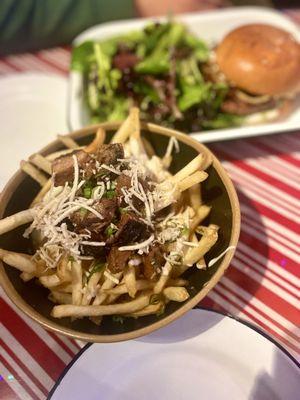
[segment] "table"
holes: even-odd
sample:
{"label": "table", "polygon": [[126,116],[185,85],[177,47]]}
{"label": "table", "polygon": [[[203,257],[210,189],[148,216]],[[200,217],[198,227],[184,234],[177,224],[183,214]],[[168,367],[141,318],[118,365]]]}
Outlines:
{"label": "table", "polygon": [[[235,256],[227,273],[199,306],[212,308],[243,318],[258,326],[272,336],[299,360],[300,356],[299,339],[300,335],[299,288],[300,279],[299,262],[300,174],[300,133],[290,133],[214,144],[209,146],[223,162],[236,187],[241,205],[242,220],[240,241]],[[84,344],[46,331],[19,311],[8,299],[0,288],[0,399],[45,399],[50,389],[65,367]],[[69,67],[70,52],[68,48],[61,47],[30,54],[13,55],[0,59],[0,75],[28,71],[36,71],[66,75]],[[300,24],[300,12],[288,11],[289,15]]]}

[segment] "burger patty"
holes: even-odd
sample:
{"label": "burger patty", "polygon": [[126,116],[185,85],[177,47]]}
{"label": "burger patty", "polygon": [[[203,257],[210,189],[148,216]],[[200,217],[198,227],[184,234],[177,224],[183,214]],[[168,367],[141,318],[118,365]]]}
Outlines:
{"label": "burger patty", "polygon": [[233,88],[224,101],[221,106],[221,110],[224,112],[241,116],[244,116],[256,113],[265,111],[276,108],[278,102],[273,98],[271,98],[265,102],[258,104],[251,104],[239,98],[236,94],[235,90]]}

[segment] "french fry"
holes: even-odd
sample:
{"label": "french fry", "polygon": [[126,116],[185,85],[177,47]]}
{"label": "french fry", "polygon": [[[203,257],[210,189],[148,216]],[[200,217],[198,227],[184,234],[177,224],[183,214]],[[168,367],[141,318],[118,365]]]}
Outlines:
{"label": "french fry", "polygon": [[57,286],[61,284],[61,280],[60,279],[56,273],[55,273],[51,275],[43,276],[39,277],[39,280],[42,285],[48,288],[52,288]]}
{"label": "french fry", "polygon": [[20,274],[20,278],[25,282],[27,282],[34,278],[36,276],[32,273],[23,272]]}
{"label": "french fry", "polygon": [[102,272],[95,272],[90,278],[86,286],[86,290],[83,296],[81,305],[88,305],[93,297],[95,297],[96,293],[96,288],[100,279],[102,275]]}
{"label": "french fry", "polygon": [[52,182],[52,181],[51,177],[47,182],[41,189],[34,199],[30,205],[30,208],[34,207],[35,205],[41,201],[49,190],[50,190]]}
{"label": "french fry", "polygon": [[156,283],[153,290],[154,294],[158,294],[161,293],[166,285],[169,278],[170,274],[172,270],[172,265],[169,263],[167,261],[162,270],[162,273],[159,279]]}
{"label": "french fry", "polygon": [[196,210],[196,213],[190,224],[190,232],[194,232],[197,227],[209,214],[211,209],[211,207],[206,205],[203,205]]}
{"label": "french fry", "polygon": [[35,166],[30,163],[26,161],[21,161],[20,166],[22,170],[38,183],[39,183],[41,187],[42,187],[47,183],[48,179],[44,173],[43,173],[36,168]]}
{"label": "french fry", "polygon": [[142,137],[142,139],[141,139],[147,155],[151,158],[151,157],[155,156],[155,152],[153,147],[152,145],[146,138]]}
{"label": "french fry", "polygon": [[62,282],[68,282],[72,281],[72,273],[70,268],[69,270],[69,263],[67,258],[65,257],[63,257],[60,261],[57,266],[57,274],[61,281]]}
{"label": "french fry", "polygon": [[77,143],[76,143],[74,139],[69,136],[65,135],[57,135],[57,138],[68,148],[73,150],[78,148],[79,147]]}
{"label": "french fry", "polygon": [[207,154],[206,155],[202,165],[202,169],[205,170],[211,165],[213,160],[211,155]]}
{"label": "french fry", "polygon": [[55,287],[55,290],[60,292],[62,293],[66,293],[71,294],[73,289],[72,284],[73,283],[67,282],[61,284],[60,285]]}
{"label": "french fry", "polygon": [[173,160],[173,158],[170,154],[169,156],[165,156],[162,160],[163,166],[167,169],[169,168]]}
{"label": "french fry", "polygon": [[29,158],[30,162],[40,169],[47,173],[47,174],[51,175],[51,162],[45,158],[45,157],[40,154],[36,153],[37,154],[34,154]]}
{"label": "french fry", "polygon": [[172,301],[180,302],[184,302],[185,301],[190,297],[188,292],[187,291],[184,287],[173,287],[172,286],[165,288],[163,291],[164,296],[168,299]]}
{"label": "french fry", "polygon": [[126,272],[125,273],[124,278],[124,282],[127,289],[128,293],[130,297],[134,298],[137,291],[136,281],[135,272],[135,267],[131,265],[129,265]]}
{"label": "french fry", "polygon": [[200,169],[202,165],[203,161],[203,154],[200,154],[197,156],[189,163],[179,171],[172,177],[172,181],[178,183]]}
{"label": "french fry", "polygon": [[206,263],[204,259],[205,258],[201,258],[196,264],[197,269],[206,269],[207,267]]}
{"label": "french fry", "polygon": [[182,192],[197,184],[198,184],[203,181],[208,177],[208,174],[204,171],[198,171],[185,178],[178,183],[179,190]]}
{"label": "french fry", "polygon": [[111,140],[111,143],[125,143],[126,141],[129,137],[131,134],[135,138],[139,137],[140,133],[140,129],[139,112],[138,108],[130,108],[129,115],[127,118],[120,127]]}
{"label": "french fry", "polygon": [[82,300],[82,269],[81,262],[77,262],[75,260],[72,264],[71,268],[72,274],[72,304],[75,305],[80,305]]}
{"label": "french fry", "polygon": [[[107,298],[108,296],[104,291],[105,289],[109,289],[113,288],[116,284],[111,279],[107,278],[106,278],[103,284],[97,294],[93,302],[93,305],[99,305],[103,303]],[[118,273],[118,274],[113,275],[118,279],[122,276],[122,273]]]}
{"label": "french fry", "polygon": [[133,312],[125,316],[131,317],[135,317],[135,318],[153,314],[156,314],[161,311],[161,310],[164,306],[164,303],[161,301],[156,304],[151,304],[142,309],[138,311]]}
{"label": "french fry", "polygon": [[168,286],[173,286],[180,287],[188,285],[188,281],[184,279],[178,278],[180,279],[172,279],[170,278],[167,283]]}
{"label": "french fry", "polygon": [[51,315],[56,318],[69,317],[75,317],[79,318],[88,316],[89,317],[95,317],[99,316],[108,315],[129,314],[137,311],[145,307],[149,304],[150,294],[145,294],[141,295],[135,299],[129,302],[106,305],[90,305],[86,306],[64,305],[59,305],[54,307],[52,311]]}
{"label": "french fry", "polygon": [[[111,295],[120,295],[128,293],[128,286],[124,283],[118,285],[113,288],[109,289],[100,289],[104,292],[103,293]],[[150,289],[154,287],[154,283],[147,280],[137,280],[135,283],[136,292],[137,291],[143,290],[147,289]]]}
{"label": "french fry", "polygon": [[203,235],[198,244],[198,247],[193,248],[188,251],[184,258],[183,263],[184,264],[190,266],[191,266],[200,260],[210,249],[216,242],[218,238],[218,226],[212,224],[207,227],[203,227]]}
{"label": "french fry", "polygon": [[60,304],[72,304],[72,295],[70,294],[57,291],[52,290],[48,297],[52,302]]}
{"label": "french fry", "polygon": [[94,140],[87,146],[86,146],[84,150],[88,153],[96,153],[101,146],[105,141],[106,134],[103,128],[99,127],[97,131]]}
{"label": "french fry", "polygon": [[0,235],[10,231],[20,226],[28,223],[33,221],[35,215],[35,211],[31,209],[26,209],[28,210],[21,211],[17,213],[0,220]]}
{"label": "french fry", "polygon": [[[69,154],[74,152],[74,149],[67,148],[69,149],[65,149],[61,150],[51,153],[48,155],[46,157],[47,160],[52,161],[61,156]],[[78,146],[77,149],[78,150],[83,148],[83,146]]]}
{"label": "french fry", "polygon": [[36,270],[36,266],[35,262],[31,260],[31,256],[30,256],[26,254],[0,250],[2,254],[1,254],[0,258],[7,264],[23,272],[30,274],[34,273]]}
{"label": "french fry", "polygon": [[202,204],[201,193],[201,185],[199,184],[195,184],[188,189],[189,195],[190,204],[196,213],[197,213],[197,211]]}
{"label": "french fry", "polygon": [[[104,293],[115,296],[120,296],[120,295],[128,293],[128,289],[124,283],[122,283],[111,289],[109,289],[103,290]],[[136,290],[139,291],[150,289],[154,288],[155,284],[156,283],[145,279],[140,279],[142,280],[136,280]],[[168,285],[175,286],[186,286],[188,283],[188,281],[183,279],[170,279],[169,278]]]}

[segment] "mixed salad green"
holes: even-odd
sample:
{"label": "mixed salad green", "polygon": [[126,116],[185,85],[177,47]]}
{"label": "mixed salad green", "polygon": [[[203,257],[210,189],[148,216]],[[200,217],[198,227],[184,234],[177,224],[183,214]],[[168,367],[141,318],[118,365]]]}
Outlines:
{"label": "mixed salad green", "polygon": [[189,131],[229,127],[241,124],[242,117],[221,111],[221,106],[228,92],[229,88],[227,84],[211,80],[205,73],[205,69],[209,63],[210,51],[206,44],[194,35],[181,23],[171,21],[164,23],[153,23],[140,30],[99,42],[95,41],[87,41],[73,48],[71,69],[82,73],[84,85],[84,99],[91,116],[91,122],[122,120],[127,116],[129,107],[133,105],[139,106],[141,110],[141,116],[145,120]]}

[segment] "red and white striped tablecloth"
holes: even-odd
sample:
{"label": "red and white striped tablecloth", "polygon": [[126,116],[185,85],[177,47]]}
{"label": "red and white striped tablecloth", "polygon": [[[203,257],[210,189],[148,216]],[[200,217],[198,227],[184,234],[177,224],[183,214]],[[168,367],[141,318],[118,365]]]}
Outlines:
{"label": "red and white striped tablecloth", "polygon": [[[247,320],[261,327],[278,341],[295,357],[300,359],[299,339],[300,335],[299,289],[300,277],[299,263],[300,175],[300,133],[290,133],[221,143],[209,146],[223,162],[235,185],[240,200],[242,216],[241,235],[236,254],[228,271],[219,283],[201,303],[202,306],[224,311]],[[83,344],[46,331],[14,307],[1,289],[0,297],[0,399],[44,399],[63,370]],[[27,71],[38,71],[66,75],[68,70],[70,54],[68,48],[55,48],[36,53],[9,56],[0,60],[0,75]],[[288,12],[294,20],[300,22],[300,12]]]}

